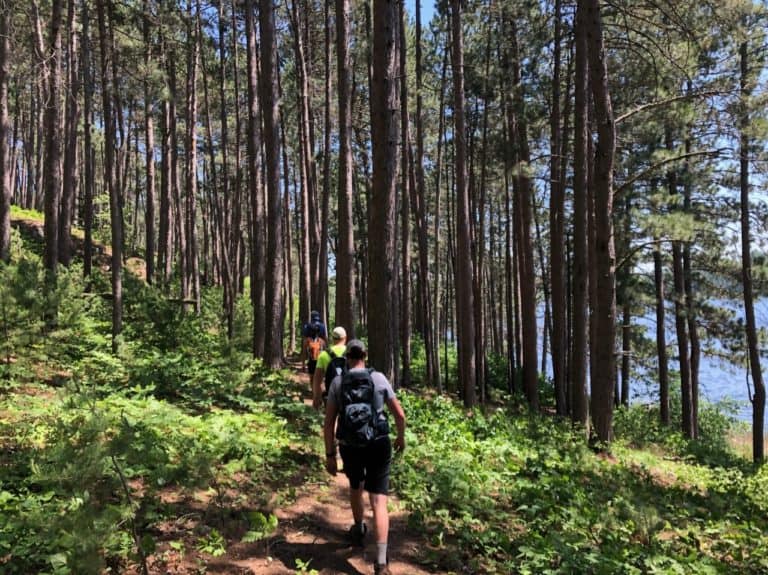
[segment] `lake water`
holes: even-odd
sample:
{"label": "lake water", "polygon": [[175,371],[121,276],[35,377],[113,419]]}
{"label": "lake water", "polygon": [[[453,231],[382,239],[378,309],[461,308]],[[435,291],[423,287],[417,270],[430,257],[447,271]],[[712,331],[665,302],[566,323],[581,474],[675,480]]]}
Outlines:
{"label": "lake water", "polygon": [[[702,353],[699,375],[700,398],[711,403],[716,403],[727,399],[738,402],[737,419],[747,422],[752,422],[752,406],[749,400],[752,388],[752,379],[747,377],[746,367],[742,365],[735,365],[720,358]],[[633,379],[630,386],[630,403],[647,403],[658,400],[658,385],[650,385]],[[755,303],[756,321],[758,328],[768,327],[768,299],[761,299]],[[667,342],[670,350],[669,365],[670,371],[677,371],[678,367],[676,356],[676,337],[673,328],[668,325]],[[646,337],[655,339],[656,320],[654,315],[641,318],[633,318],[633,325],[646,327],[647,332]],[[768,382],[768,350],[761,349],[761,364],[764,381]],[[728,306],[736,312],[737,317],[741,317],[741,309],[732,303]],[[667,322],[674,321],[674,315],[667,310]],[[548,375],[551,376],[551,365],[547,365]],[[542,326],[543,312],[539,319]],[[675,385],[671,377],[670,384]],[[725,306],[721,301],[717,304]]]}

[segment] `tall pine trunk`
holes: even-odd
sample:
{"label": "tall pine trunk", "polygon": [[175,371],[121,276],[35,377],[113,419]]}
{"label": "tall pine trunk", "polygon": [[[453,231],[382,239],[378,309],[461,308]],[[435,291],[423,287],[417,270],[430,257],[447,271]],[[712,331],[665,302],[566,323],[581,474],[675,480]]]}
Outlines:
{"label": "tall pine trunk", "polygon": [[458,331],[458,362],[459,384],[463,392],[464,406],[473,407],[476,403],[476,361],[475,338],[476,321],[474,303],[471,222],[469,190],[467,180],[466,151],[466,132],[464,102],[464,51],[461,8],[461,0],[451,0],[453,94],[456,206],[456,231],[457,237],[455,281]]}
{"label": "tall pine trunk", "polygon": [[111,245],[112,251],[111,266],[112,304],[112,350],[116,353],[119,348],[119,341],[122,331],[122,258],[123,225],[117,187],[114,176],[115,158],[115,139],[114,120],[112,114],[112,83],[109,76],[111,51],[107,31],[106,14],[110,9],[108,0],[98,0],[97,5],[99,35],[101,54],[100,58],[101,68],[102,98],[104,130],[104,172],[110,200],[110,216],[112,239]]}
{"label": "tall pine trunk", "polygon": [[764,459],[764,422],[766,394],[760,361],[760,354],[755,315],[752,276],[751,240],[750,233],[750,140],[749,131],[750,125],[748,103],[753,81],[750,76],[748,43],[744,41],[740,46],[740,92],[741,96],[739,126],[740,194],[742,270],[743,293],[750,368],[754,385],[753,410],[753,461],[760,464]]}
{"label": "tall pine trunk", "polygon": [[10,162],[8,144],[9,130],[8,91],[9,53],[9,30],[10,8],[6,5],[0,8],[0,260],[6,262],[10,261],[10,212],[12,197],[12,192],[10,174]]}
{"label": "tall pine trunk", "polygon": [[284,310],[282,294],[283,284],[283,230],[282,205],[280,189],[280,153],[279,122],[280,114],[277,78],[278,71],[277,44],[274,9],[272,0],[260,0],[261,66],[260,86],[263,115],[267,194],[267,248],[265,301],[266,315],[265,352],[264,356],[265,364],[272,368],[281,367],[283,358],[283,316]]}
{"label": "tall pine trunk", "polygon": [[251,299],[253,310],[253,337],[252,350],[254,357],[263,357],[265,334],[265,315],[264,311],[266,243],[265,226],[266,221],[260,157],[261,151],[261,119],[258,96],[258,60],[255,23],[254,18],[254,0],[247,0],[245,6],[246,39],[247,44],[248,94],[248,124],[247,147],[249,176],[248,180],[251,209]]}
{"label": "tall pine trunk", "polygon": [[427,231],[426,210],[427,201],[424,168],[424,135],[422,111],[423,101],[421,26],[421,1],[417,0],[415,4],[415,63],[416,85],[416,110],[415,115],[416,137],[416,155],[414,165],[416,172],[416,186],[414,193],[416,206],[415,215],[417,223],[419,270],[418,282],[419,298],[421,304],[420,309],[426,357],[426,377],[428,385],[437,386],[438,362],[432,309],[432,298],[429,277],[429,257]]}
{"label": "tall pine trunk", "polygon": [[79,103],[80,78],[79,73],[77,44],[78,40],[78,32],[75,24],[76,8],[76,0],[69,0],[67,23],[68,35],[68,87],[65,98],[66,104],[65,132],[66,144],[64,150],[64,163],[59,228],[59,262],[66,266],[70,264],[72,257],[72,249],[71,232],[74,214],[74,206],[79,178],[78,171],[79,164],[77,155],[78,127],[80,111]]}
{"label": "tall pine trunk", "polygon": [[[145,171],[146,185],[145,228],[145,247],[146,279],[149,284],[153,283],[154,276],[155,240],[155,154],[153,106],[154,97],[149,80],[144,79],[144,116],[145,138]],[[145,45],[145,67],[148,75],[153,63],[152,59],[151,24],[150,18],[152,6],[150,0],[144,0],[143,32]]]}
{"label": "tall pine trunk", "polygon": [[350,9],[349,0],[336,0],[336,44],[338,81],[339,155],[337,203],[338,243],[336,255],[336,299],[335,304],[336,324],[345,326],[348,332],[354,333],[356,320],[355,307],[355,251],[353,217],[353,161],[351,141],[352,137],[352,100],[351,61],[349,49],[350,30]]}
{"label": "tall pine trunk", "polygon": [[368,294],[369,360],[393,382],[396,360],[395,338],[397,333],[396,314],[391,313],[391,306],[397,296],[395,257],[397,241],[395,217],[397,173],[397,149],[399,144],[397,56],[396,32],[397,20],[397,2],[393,0],[373,0],[373,34],[371,102],[371,128],[373,160],[373,187],[368,213],[368,259],[369,271]]}
{"label": "tall pine trunk", "polygon": [[61,32],[63,0],[53,0],[49,32],[49,46],[46,59],[43,65],[47,70],[48,91],[44,117],[45,135],[44,202],[45,208],[44,234],[45,238],[44,253],[44,265],[47,272],[47,288],[55,286],[59,253],[59,216],[62,180],[61,166],[62,136],[60,128],[61,118],[62,60]]}
{"label": "tall pine trunk", "polygon": [[573,242],[571,345],[570,377],[571,381],[571,410],[573,422],[587,428],[589,423],[589,413],[587,395],[588,306],[588,243],[587,239],[588,203],[588,143],[589,77],[587,35],[587,21],[584,9],[579,5],[576,14],[575,44],[574,163]]}
{"label": "tall pine trunk", "polygon": [[561,0],[555,0],[552,94],[552,104],[550,120],[550,258],[551,278],[552,334],[551,349],[553,378],[557,414],[561,416],[567,415],[566,390],[566,363],[567,343],[566,320],[565,251],[564,221],[565,217],[565,183],[561,177],[561,161],[562,153],[560,117],[561,107],[560,101],[561,97],[560,75],[561,65]]}

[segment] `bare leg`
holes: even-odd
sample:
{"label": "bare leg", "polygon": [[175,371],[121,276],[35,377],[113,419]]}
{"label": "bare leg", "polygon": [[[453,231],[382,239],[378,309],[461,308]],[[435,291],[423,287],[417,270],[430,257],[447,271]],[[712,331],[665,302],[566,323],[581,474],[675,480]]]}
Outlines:
{"label": "bare leg", "polygon": [[355,523],[358,524],[362,523],[364,515],[363,488],[362,486],[357,489],[352,489],[350,486],[350,503]]}
{"label": "bare leg", "polygon": [[370,502],[373,512],[375,529],[376,543],[382,543],[386,544],[388,540],[389,522],[389,518],[387,504],[387,495],[370,493]]}

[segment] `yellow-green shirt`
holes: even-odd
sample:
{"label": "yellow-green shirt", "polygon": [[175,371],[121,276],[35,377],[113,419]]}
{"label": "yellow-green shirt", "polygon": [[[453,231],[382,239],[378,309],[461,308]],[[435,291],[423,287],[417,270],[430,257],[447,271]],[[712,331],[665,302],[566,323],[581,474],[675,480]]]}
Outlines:
{"label": "yellow-green shirt", "polygon": [[[316,367],[316,369],[324,373],[331,361],[331,357],[327,350],[323,350],[318,357]],[[334,354],[338,357],[342,356],[346,350],[346,343],[334,344],[330,349],[333,350]]]}

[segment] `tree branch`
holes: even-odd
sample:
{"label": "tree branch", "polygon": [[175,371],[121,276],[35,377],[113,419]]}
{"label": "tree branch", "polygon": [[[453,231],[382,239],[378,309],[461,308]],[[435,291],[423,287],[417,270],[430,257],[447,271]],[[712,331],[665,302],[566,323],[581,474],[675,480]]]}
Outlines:
{"label": "tree branch", "polygon": [[636,182],[664,165],[698,156],[705,156],[718,157],[723,150],[719,148],[720,149],[712,150],[691,152],[673,157],[664,159],[652,165],[629,179],[616,188],[614,194],[619,195],[625,191]]}
{"label": "tree branch", "polygon": [[700,98],[723,95],[730,93],[729,91],[725,91],[715,90],[681,95],[662,100],[647,103],[639,106],[617,117],[615,121],[617,125],[633,116],[646,110],[664,106],[668,104],[687,99]]}

